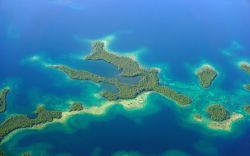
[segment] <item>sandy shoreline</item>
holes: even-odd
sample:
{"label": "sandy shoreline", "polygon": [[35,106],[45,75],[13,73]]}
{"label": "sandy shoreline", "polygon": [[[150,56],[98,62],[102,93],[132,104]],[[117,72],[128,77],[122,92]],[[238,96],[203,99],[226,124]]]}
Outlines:
{"label": "sandy shoreline", "polygon": [[226,120],[221,122],[212,121],[208,119],[205,119],[199,115],[195,114],[193,117],[193,120],[204,125],[210,129],[213,130],[218,130],[230,132],[232,129],[232,125],[236,122],[242,119],[243,119],[244,116],[242,114],[236,113],[234,112],[229,119]]}
{"label": "sandy shoreline", "polygon": [[108,109],[109,109],[113,106],[118,104],[123,106],[124,109],[128,111],[131,110],[141,109],[144,108],[147,99],[151,92],[146,92],[138,96],[134,99],[123,100],[113,101],[109,101],[105,102],[101,105],[100,106],[96,106],[85,108],[81,111],[69,112],[63,112],[62,114],[62,118],[58,119],[56,119],[52,122],[47,122],[49,123],[42,124],[27,128],[21,128],[14,131],[9,134],[2,140],[1,144],[3,144],[7,142],[12,139],[15,135],[25,130],[42,130],[48,126],[49,125],[56,123],[61,123],[63,124],[67,122],[67,120],[75,115],[85,114],[89,114],[97,116],[105,115]]}
{"label": "sandy shoreline", "polygon": [[215,69],[216,68],[211,65],[206,63],[204,65],[203,63],[200,67],[196,68],[194,72],[196,75],[203,71],[203,70],[208,68],[209,69],[213,70],[214,71],[218,74],[220,73]]}
{"label": "sandy shoreline", "polygon": [[250,63],[246,61],[240,61],[238,64],[239,67],[243,65],[250,66]]}
{"label": "sandy shoreline", "polygon": [[232,129],[232,127],[233,123],[234,123],[239,120],[243,118],[243,115],[238,113],[232,113],[231,117],[228,119],[224,121],[220,122],[216,122],[212,121],[213,122],[208,123],[208,127],[212,129],[219,130],[227,131],[231,131]]}

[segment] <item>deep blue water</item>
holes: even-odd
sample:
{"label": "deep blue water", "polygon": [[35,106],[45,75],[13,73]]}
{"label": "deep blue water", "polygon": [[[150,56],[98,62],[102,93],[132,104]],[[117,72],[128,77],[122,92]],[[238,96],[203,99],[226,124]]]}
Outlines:
{"label": "deep blue water", "polygon": [[[175,82],[182,82],[188,85],[193,85],[196,80],[193,69],[204,63],[211,63],[221,73],[214,85],[229,94],[235,95],[241,84],[249,81],[249,77],[238,69],[237,63],[242,60],[250,61],[250,2],[246,0],[211,0],[207,1],[191,0],[150,0],[146,1],[140,0],[128,0],[124,1],[110,0],[99,1],[95,0],[76,1],[66,0],[22,0],[16,1],[0,0],[0,86],[7,84],[13,88],[9,98],[8,112],[0,119],[11,113],[29,113],[33,111],[38,103],[45,103],[47,107],[65,109],[67,106],[65,101],[71,99],[78,100],[92,106],[99,102],[92,96],[102,89],[98,86],[90,83],[70,81],[62,74],[44,67],[37,62],[28,61],[29,58],[35,55],[40,56],[42,61],[48,63],[62,63],[76,67],[86,69],[107,76],[112,76],[118,73],[112,66],[101,62],[97,63],[85,62],[78,59],[90,52],[89,40],[102,38],[111,35],[116,37],[110,46],[112,50],[122,53],[144,49],[139,55],[140,62],[148,67],[155,66],[164,67],[163,73]],[[123,114],[119,109],[115,108],[111,119],[99,122],[93,120],[88,128],[79,128],[72,135],[56,129],[49,131],[28,134],[16,146],[20,147],[20,151],[31,144],[45,142],[54,146],[48,151],[51,155],[62,153],[71,153],[75,155],[89,155],[97,147],[101,149],[101,155],[108,155],[120,150],[136,151],[146,155],[157,155],[171,149],[178,149],[193,155],[217,155],[250,155],[249,130],[247,121],[240,124],[238,129],[243,129],[239,137],[225,136],[213,137],[218,135],[202,133],[189,126],[185,127],[174,107],[165,100],[153,101],[160,105],[164,105],[159,112],[145,117],[141,125],[137,125],[128,116]],[[197,148],[197,144],[204,148],[212,146],[209,151]],[[222,53],[226,48],[230,54]],[[78,119],[84,121],[85,115]],[[242,48],[237,47],[234,43],[239,44]],[[239,103],[249,103],[250,101],[243,101]]]}
{"label": "deep blue water", "polygon": [[[74,155],[83,155],[81,154],[90,155],[98,146],[101,150],[101,155],[111,155],[118,151],[139,151],[146,155],[158,155],[168,150],[175,149],[180,149],[192,154],[197,155],[197,153],[194,149],[193,144],[200,140],[200,135],[189,130],[185,130],[180,125],[176,124],[178,116],[176,116],[170,109],[164,109],[156,114],[150,116],[143,119],[143,124],[137,124],[120,115],[115,113],[114,117],[107,121],[100,122],[94,121],[90,124],[88,129],[82,129],[78,130],[73,134],[66,134],[58,130],[48,133],[34,134],[28,135],[25,139],[21,139],[19,145],[22,146],[29,146],[36,142],[47,142],[47,137],[49,134],[50,143],[58,145],[48,150],[53,155],[61,153],[71,153]],[[83,122],[88,117],[83,116],[73,120],[79,120]],[[117,108],[110,111],[117,111],[120,109]],[[64,142],[58,142],[63,137]],[[166,120],[171,119],[173,120]]]}

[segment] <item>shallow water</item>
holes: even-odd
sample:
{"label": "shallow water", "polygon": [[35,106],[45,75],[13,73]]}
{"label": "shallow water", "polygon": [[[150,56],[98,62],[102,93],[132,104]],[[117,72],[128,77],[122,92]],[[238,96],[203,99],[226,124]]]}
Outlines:
{"label": "shallow water", "polygon": [[[192,106],[185,108],[179,107],[159,95],[153,94],[148,101],[147,107],[138,111],[127,112],[118,106],[113,108],[104,116],[78,115],[71,118],[64,124],[51,124],[43,130],[24,130],[14,135],[2,146],[13,155],[26,151],[33,151],[35,155],[39,155],[41,151],[48,155],[70,154],[75,155],[109,155],[121,151],[134,151],[146,155],[158,155],[170,150],[179,150],[190,155],[225,155],[229,156],[248,155],[249,151],[249,116],[235,125],[232,133],[212,131],[202,125],[195,123],[190,119],[192,114],[198,112],[205,115],[205,106],[212,103],[224,103],[230,111],[242,112],[242,105],[250,102],[249,92],[242,90],[241,85],[250,81],[249,76],[238,69],[239,61],[250,61],[250,4],[248,0],[230,1],[226,0],[216,1],[181,0],[155,1],[129,0],[125,1],[107,0],[100,1],[94,0],[89,1],[39,0],[20,0],[18,6],[15,1],[1,0],[0,5],[0,86],[9,86],[13,89],[8,97],[8,111],[0,116],[1,120],[14,113],[21,113],[30,114],[38,104],[43,104],[52,109],[67,110],[71,101],[79,101],[88,107],[102,104],[105,100],[99,97],[98,93],[102,91],[102,86],[86,81],[82,82],[71,80],[62,73],[45,66],[51,64],[65,64],[80,69],[84,69],[104,76],[111,77],[119,73],[112,65],[102,62],[84,61],[82,58],[90,53],[90,40],[105,38],[109,40],[109,49],[120,54],[134,54],[140,63],[145,67],[157,67],[162,70],[159,74],[161,83],[165,84],[194,98],[194,102]],[[197,68],[204,63],[211,64],[220,74],[208,91],[200,88],[194,73]],[[134,82],[138,79],[126,79],[125,82]]]}

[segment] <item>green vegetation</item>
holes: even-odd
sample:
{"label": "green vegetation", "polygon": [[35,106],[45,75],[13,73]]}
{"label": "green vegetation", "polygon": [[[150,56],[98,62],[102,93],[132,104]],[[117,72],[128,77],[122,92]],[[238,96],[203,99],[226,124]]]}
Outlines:
{"label": "green vegetation", "polygon": [[29,152],[24,152],[26,153],[21,154],[21,156],[31,156],[33,155]]}
{"label": "green vegetation", "polygon": [[6,99],[8,94],[10,90],[9,88],[4,88],[6,89],[2,89],[0,92],[0,113],[2,113],[6,111],[6,107],[7,103]]}
{"label": "green vegetation", "polygon": [[240,66],[241,69],[247,73],[250,74],[250,64],[248,63],[241,63]]}
{"label": "green vegetation", "polygon": [[250,105],[245,105],[244,107],[244,111],[248,114],[250,115]]}
{"label": "green vegetation", "polygon": [[[241,69],[245,72],[249,74],[250,74],[250,64],[246,62],[242,63],[240,63],[240,69]],[[243,89],[250,91],[250,84],[246,84],[242,86],[245,88]]]}
{"label": "green vegetation", "polygon": [[114,54],[110,53],[104,49],[105,46],[103,42],[94,42],[92,45],[92,51],[91,55],[90,55],[85,58],[88,60],[103,60],[114,65],[115,66],[121,71],[121,75],[129,77],[139,75],[142,73],[143,73],[143,69],[141,69],[138,63],[132,59],[128,57],[118,56]]}
{"label": "green vegetation", "polygon": [[81,103],[75,102],[77,103],[73,103],[70,108],[69,112],[79,111],[83,110],[83,107]]}
{"label": "green vegetation", "polygon": [[219,122],[226,120],[230,118],[230,114],[229,112],[223,105],[219,104],[215,104],[208,106],[207,110],[206,110],[211,120]]}
{"label": "green vegetation", "polygon": [[197,73],[198,79],[199,77],[200,85],[204,88],[209,88],[214,80],[217,76],[217,72],[212,68],[208,66],[204,66],[202,67],[201,67]]}
{"label": "green vegetation", "polygon": [[11,116],[2,123],[0,125],[0,139],[2,139],[7,135],[13,131],[17,129],[24,128],[32,127],[36,125],[43,124],[48,122],[52,122],[55,119],[60,119],[62,116],[62,112],[56,111],[51,111],[47,110],[42,106],[38,106],[35,112],[36,116],[36,118],[29,118],[28,116],[24,115],[17,115]]}
{"label": "green vegetation", "polygon": [[123,83],[117,78],[108,78],[95,74],[89,72],[84,70],[78,70],[62,65],[50,66],[62,71],[66,74],[72,79],[77,80],[90,80],[96,83],[106,83],[112,85],[116,87],[118,91],[116,93],[105,90],[103,91],[102,96],[107,99],[111,101],[112,100],[125,99],[131,99],[136,97],[140,94],[147,91],[154,91],[159,93],[165,96],[179,104],[184,105],[190,104],[192,102],[191,98],[179,93],[168,87],[159,85],[158,71],[154,69],[142,69],[137,62],[132,59],[128,57],[118,56],[114,54],[107,52],[104,48],[104,42],[94,42],[92,46],[92,54],[86,57],[87,60],[103,60],[116,66],[121,72],[121,76],[126,77],[131,77],[140,76],[140,80],[137,84],[133,84]]}

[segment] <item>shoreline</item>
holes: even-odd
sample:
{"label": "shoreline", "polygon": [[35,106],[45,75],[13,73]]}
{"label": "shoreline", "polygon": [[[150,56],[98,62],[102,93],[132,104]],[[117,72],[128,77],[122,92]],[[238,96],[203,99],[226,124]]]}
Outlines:
{"label": "shoreline", "polygon": [[231,117],[228,119],[224,121],[220,122],[211,121],[208,125],[207,124],[208,128],[216,130],[221,130],[230,132],[232,131],[232,127],[234,123],[242,119],[243,119],[244,116],[241,114],[237,113],[233,112],[235,113],[232,113]]}
{"label": "shoreline", "polygon": [[250,66],[250,63],[247,61],[239,61],[238,64],[239,67],[243,65],[245,65]]}
{"label": "shoreline", "polygon": [[215,67],[210,64],[206,63],[203,64],[198,67],[196,69],[195,67],[194,74],[198,75],[196,74],[198,74],[204,70],[204,69],[208,68],[216,72],[218,76],[219,72],[215,69]]}
{"label": "shoreline", "polygon": [[84,108],[84,109],[80,111],[68,112],[62,112],[62,116],[60,119],[56,119],[51,122],[46,122],[48,123],[36,125],[32,127],[24,128],[17,129],[12,132],[2,139],[1,143],[0,144],[4,144],[10,140],[16,135],[22,132],[22,131],[31,130],[42,130],[48,126],[57,123],[63,124],[67,123],[68,119],[76,115],[89,114],[89,115],[98,116],[105,115],[109,108],[110,109],[112,106],[117,105],[122,105],[125,110],[129,111],[141,109],[145,107],[148,96],[153,92],[146,92],[133,99],[123,100],[111,101],[107,101],[103,103],[103,104],[99,106],[95,106],[87,108]]}
{"label": "shoreline", "polygon": [[201,124],[210,130],[218,131],[231,132],[233,128],[232,126],[237,122],[243,119],[244,119],[244,118],[243,114],[238,113],[234,112],[233,112],[230,118],[226,120],[220,122],[214,121],[212,121],[206,118],[203,118],[201,115],[197,114],[193,115],[192,118],[194,122],[195,120],[195,123],[197,123]]}

